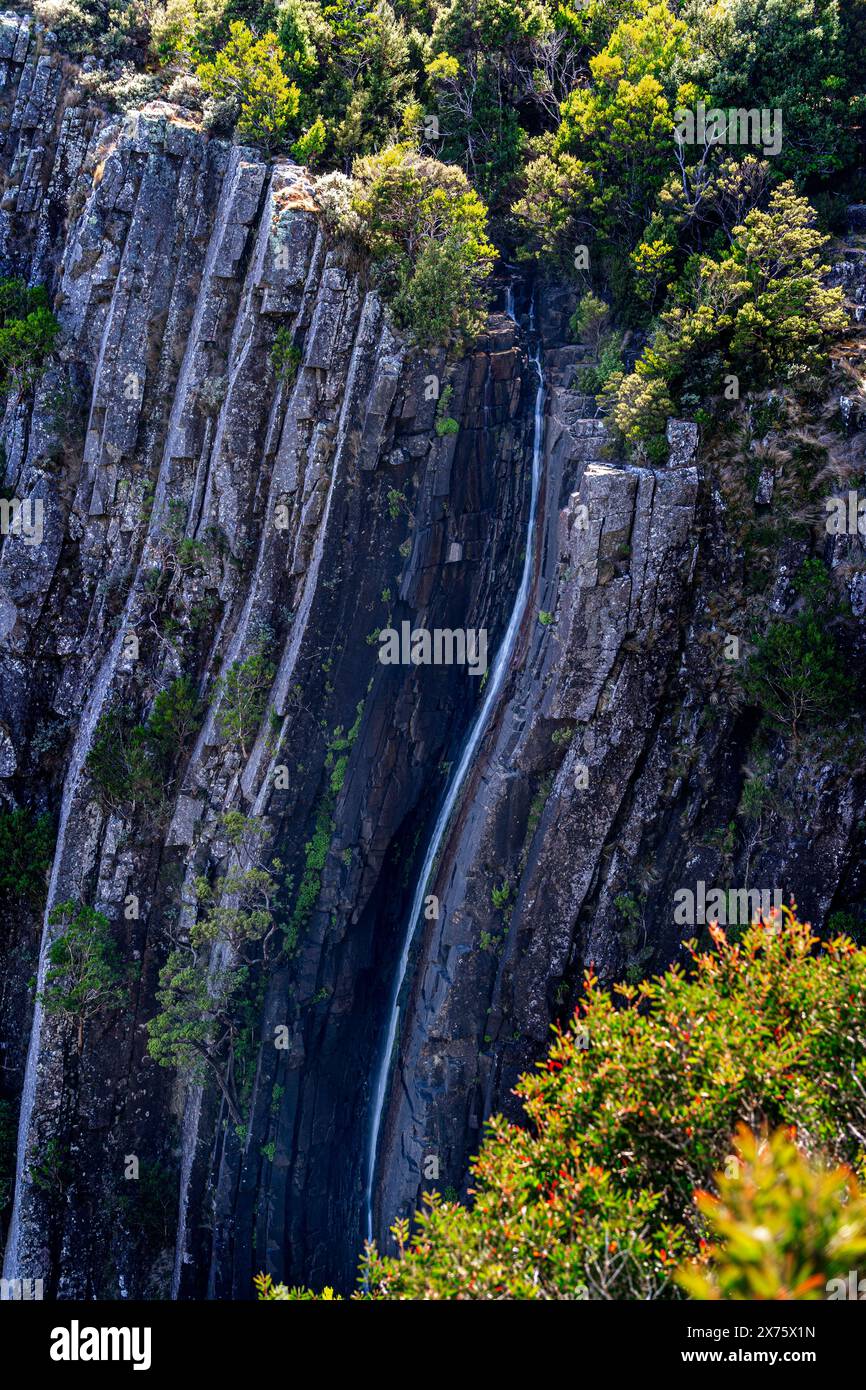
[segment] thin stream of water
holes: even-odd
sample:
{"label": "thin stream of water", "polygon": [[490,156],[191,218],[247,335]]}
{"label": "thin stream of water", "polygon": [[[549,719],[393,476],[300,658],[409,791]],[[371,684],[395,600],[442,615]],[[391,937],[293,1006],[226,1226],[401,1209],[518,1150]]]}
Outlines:
{"label": "thin stream of water", "polygon": [[[407,920],[403,943],[391,994],[387,1029],[376,1075],[366,1158],[365,1223],[367,1240],[373,1240],[373,1216],[377,1150],[388,1094],[393,1051],[398,1034],[401,1012],[400,999],[408,969],[412,948],[430,880],[453,813],[508,672],[529,598],[534,560],[536,519],[542,469],[546,388],[539,349],[536,343],[531,350],[530,359],[538,374],[538,386],[535,399],[531,494],[523,568],[520,583],[505,634],[489,673],[484,699],[470,731],[433,830]],[[509,284],[506,294],[506,312],[514,319],[514,288]],[[535,308],[533,300],[529,322],[530,332],[534,332]]]}

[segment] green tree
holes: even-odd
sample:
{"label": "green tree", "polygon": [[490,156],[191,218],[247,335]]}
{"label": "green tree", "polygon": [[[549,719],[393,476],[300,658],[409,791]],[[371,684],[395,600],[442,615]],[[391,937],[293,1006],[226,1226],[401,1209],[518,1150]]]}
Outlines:
{"label": "green tree", "polygon": [[252,742],[261,723],[267,703],[267,697],[277,670],[267,656],[265,645],[261,641],[246,659],[233,661],[227,672],[218,682],[217,695],[220,702],[216,723],[224,737],[236,741],[244,758],[248,757]]}
{"label": "green tree", "polygon": [[747,667],[743,682],[747,694],[796,740],[807,727],[833,725],[849,706],[854,690],[853,678],[846,671],[843,657],[835,638],[821,615],[808,610],[791,619],[773,621],[760,639]]}
{"label": "green tree", "polygon": [[158,759],[168,768],[178,755],[184,755],[201,725],[203,716],[203,708],[197,694],[194,682],[187,676],[180,676],[167,689],[158,693],[146,725],[146,739]]}
{"label": "green tree", "polygon": [[179,58],[191,58],[193,54],[200,61],[213,56],[228,34],[227,12],[231,10],[230,0],[165,0],[154,7],[150,20],[150,46],[153,57],[162,64],[170,64]]}
{"label": "green tree", "polygon": [[275,876],[283,867],[277,858],[265,864],[264,850],[270,834],[261,820],[232,812],[223,818],[223,828],[234,848],[237,862],[228,872],[218,877],[212,886],[202,877],[196,881],[196,894],[204,913],[190,930],[190,942],[194,948],[217,941],[227,942],[241,959],[250,967],[260,959],[265,965],[273,965],[281,947],[276,943],[277,925],[275,915],[280,895],[280,883]]}
{"label": "green tree", "polygon": [[0,894],[12,901],[23,899],[36,902],[44,897],[46,889],[46,875],[51,863],[54,844],[54,835],[51,817],[44,813],[37,816],[24,808],[0,811]]}
{"label": "green tree", "polygon": [[368,1254],[365,1273],[370,1296],[389,1298],[561,1299],[675,1296],[674,1273],[687,1259],[697,1260],[707,1229],[693,1192],[712,1188],[712,1173],[727,1166],[732,1135],[741,1122],[755,1129],[795,1126],[809,1155],[837,1163],[858,1161],[866,1120],[866,953],[844,937],[820,944],[810,929],[787,911],[748,928],[736,944],[714,926],[710,951],[692,950],[691,970],[674,966],[658,978],[604,992],[590,971],[586,976],[584,997],[571,1025],[557,1032],[546,1060],[517,1084],[527,1114],[524,1126],[494,1118],[472,1167],[474,1196],[471,1208],[432,1196],[410,1240],[405,1224],[397,1227],[399,1258]]}
{"label": "green tree", "polygon": [[305,161],[310,157],[344,163],[356,155],[369,154],[392,142],[401,129],[404,110],[410,100],[414,82],[410,33],[390,3],[342,0],[322,6],[315,0],[284,0],[279,11],[278,31],[286,69],[300,90],[300,119],[305,132],[295,147],[297,159]]}
{"label": "green tree", "polygon": [[71,899],[55,906],[49,916],[49,924],[62,928],[49,947],[44,986],[38,997],[46,1013],[71,1017],[77,1024],[78,1051],[82,1050],[84,1027],[89,1020],[100,1012],[121,1007],[127,996],[127,977],[106,916],[90,907]]}
{"label": "green tree", "polygon": [[59,324],[50,309],[47,291],[41,286],[29,288],[23,281],[15,279],[0,280],[0,395],[13,391],[18,395],[31,389],[41,374],[47,359],[54,349],[60,329]]}
{"label": "green tree", "polygon": [[[528,138],[517,107],[520,100],[534,99],[536,80],[541,82],[541,66],[535,48],[554,28],[548,8],[534,0],[520,5],[516,0],[450,0],[437,13],[431,36],[432,59],[425,69],[434,94],[439,130],[437,149],[443,159],[459,163],[483,197],[498,205],[520,167]],[[565,94],[561,91],[553,93],[554,100]]]}
{"label": "green tree", "polygon": [[706,399],[720,388],[723,373],[743,374],[753,386],[804,369],[817,370],[826,359],[828,344],[848,323],[840,289],[825,285],[829,267],[822,259],[828,240],[816,227],[815,212],[787,181],[771,192],[766,210],[752,208],[743,224],[733,229],[730,249],[718,259],[705,254],[692,257],[661,316],[660,327],[629,375],[610,378],[607,398],[613,421],[632,444],[658,435],[684,387]]}
{"label": "green tree", "polygon": [[654,212],[656,199],[674,165],[673,116],[680,96],[674,76],[675,66],[688,47],[687,26],[663,3],[639,0],[633,13],[619,21],[604,49],[590,60],[590,84],[575,87],[562,103],[559,129],[536,143],[537,158],[527,167],[525,195],[514,206],[528,246],[554,262],[559,269],[574,273],[576,249],[599,238],[602,254],[621,256],[632,250]]}
{"label": "green tree", "polygon": [[726,109],[749,108],[780,109],[783,121],[782,149],[774,163],[801,185],[808,178],[827,177],[846,166],[854,154],[857,125],[862,112],[854,44],[859,4],[840,5],[837,0],[730,0],[722,6],[707,0],[691,0],[683,13],[694,39],[686,65],[689,76],[712,98],[708,104]]}
{"label": "green tree", "polygon": [[234,1123],[239,1126],[242,1122],[235,1078],[235,1044],[243,1026],[244,1002],[248,979],[247,967],[221,968],[208,973],[205,963],[192,952],[176,949],[169,956],[159,975],[159,988],[156,995],[159,1011],[148,1023],[148,1054],[158,1065],[176,1069],[192,1079],[202,1081],[208,1073],[216,1080]]}
{"label": "green tree", "polygon": [[228,43],[214,55],[213,61],[198,62],[195,71],[203,92],[216,101],[229,104],[237,110],[237,133],[239,137],[261,143],[268,149],[276,149],[287,140],[299,109],[299,92],[297,86],[289,81],[281,65],[282,53],[275,33],[267,32],[259,39],[250,28],[239,20],[230,24]]}
{"label": "green tree", "polygon": [[360,238],[372,255],[380,284],[391,305],[395,320],[419,345],[458,344],[472,338],[481,328],[486,305],[485,284],[496,252],[487,237],[487,210],[459,168],[429,159],[404,146],[395,146],[377,155],[357,160],[353,167],[354,187],[353,208],[361,220]]}

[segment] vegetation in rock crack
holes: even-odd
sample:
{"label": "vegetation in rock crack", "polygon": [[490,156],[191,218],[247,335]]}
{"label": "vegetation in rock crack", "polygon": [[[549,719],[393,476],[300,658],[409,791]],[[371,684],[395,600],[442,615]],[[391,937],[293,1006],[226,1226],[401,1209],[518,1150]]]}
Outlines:
{"label": "vegetation in rock crack", "polygon": [[278,330],[271,351],[271,360],[278,379],[287,384],[291,384],[297,374],[298,368],[302,359],[301,349],[293,343],[290,329],[283,327]]}
{"label": "vegetation in rock crack", "polygon": [[267,860],[264,853],[270,833],[260,821],[233,811],[222,818],[225,832],[235,852],[236,861],[227,872],[217,877],[212,885],[205,877],[198,878],[195,885],[196,897],[202,912],[190,931],[190,943],[195,948],[220,940],[228,943],[236,955],[249,966],[260,960],[268,966],[280,950],[275,914],[281,894],[279,875],[283,867],[278,857]]}
{"label": "vegetation in rock crack", "polygon": [[54,831],[51,817],[45,813],[35,815],[25,807],[0,811],[0,896],[11,903],[21,900],[37,903],[44,897],[46,890],[46,876],[51,864],[54,842]]}
{"label": "vegetation in rock crack", "polygon": [[148,1054],[159,1065],[175,1069],[188,1078],[200,1082],[210,1075],[218,1084],[234,1124],[241,1125],[242,1117],[238,1097],[234,1047],[249,1025],[247,991],[249,973],[246,966],[219,968],[209,972],[193,951],[178,949],[171,953],[160,971],[156,999],[160,1010],[148,1023]]}
{"label": "vegetation in rock crack", "polygon": [[217,725],[224,738],[237,745],[244,757],[248,757],[251,746],[263,718],[267,704],[268,694],[276,674],[276,668],[267,655],[266,642],[260,641],[246,658],[234,660],[217,684]]}
{"label": "vegetation in rock crack", "polygon": [[[219,826],[228,854],[228,868],[212,881],[201,875],[194,884],[199,914],[184,941],[177,941],[160,973],[156,998],[159,1011],[148,1022],[148,1054],[160,1065],[176,1069],[184,1076],[200,1080],[209,1074],[217,1081],[234,1124],[241,1125],[244,1097],[252,1078],[256,1012],[262,973],[275,969],[291,940],[288,930],[280,931],[285,891],[280,860],[269,853],[270,830],[261,820],[236,810],[225,813]],[[215,946],[226,952],[222,964],[216,964],[212,953]]]}
{"label": "vegetation in rock crack", "polygon": [[19,279],[1,279],[0,284],[0,396],[12,393],[19,394],[30,390],[39,378],[57,342],[60,326],[51,309],[47,290],[42,286],[29,287]]}
{"label": "vegetation in rock crack", "polygon": [[130,972],[123,963],[108,919],[104,914],[85,904],[72,900],[55,905],[49,916],[49,925],[61,929],[52,937],[43,987],[38,996],[45,1013],[69,1017],[77,1026],[78,1051],[82,1048],[85,1025],[98,1014],[123,1007],[129,997]]}
{"label": "vegetation in rock crack", "polygon": [[87,770],[107,803],[112,807],[139,806],[155,811],[162,805],[171,771],[186,753],[202,722],[204,711],[191,678],[182,675],[156,695],[150,713],[144,722],[138,721],[131,706],[115,706],[104,712],[97,723],[86,762]]}

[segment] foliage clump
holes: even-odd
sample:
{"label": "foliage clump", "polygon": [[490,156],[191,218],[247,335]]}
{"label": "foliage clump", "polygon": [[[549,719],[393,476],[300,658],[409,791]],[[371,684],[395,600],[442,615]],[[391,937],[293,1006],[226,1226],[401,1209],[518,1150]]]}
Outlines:
{"label": "foliage clump", "polygon": [[677,1273],[677,1283],[692,1298],[702,1300],[824,1300],[833,1292],[833,1280],[848,1282],[849,1270],[856,1269],[866,1249],[866,1195],[849,1167],[810,1163],[798,1147],[791,1131],[781,1128],[767,1139],[741,1126],[727,1170],[716,1175],[717,1194],[699,1190],[695,1201],[713,1236],[698,1262]]}
{"label": "foliage clump", "polygon": [[286,139],[299,108],[299,92],[297,86],[289,81],[283,69],[281,52],[275,33],[267,32],[259,38],[244,22],[234,21],[230,26],[228,42],[217,51],[212,60],[197,63],[195,73],[203,93],[215,103],[220,104],[227,115],[234,118],[239,139],[259,142],[268,149],[275,149]]}
{"label": "foliage clump", "polygon": [[276,876],[282,868],[280,859],[272,859],[269,865],[264,860],[264,848],[269,836],[266,826],[258,818],[244,816],[238,812],[230,812],[223,819],[224,831],[237,853],[237,863],[211,885],[205,877],[196,880],[196,896],[204,913],[190,930],[190,943],[195,948],[217,941],[227,942],[238,957],[251,967],[258,959],[269,965],[280,949],[276,939],[277,925],[275,914],[280,893],[280,885]]}
{"label": "foliage clump", "polygon": [[795,741],[808,729],[832,726],[850,711],[855,691],[855,680],[846,669],[843,655],[831,623],[836,614],[830,592],[831,577],[822,562],[814,558],[805,562],[796,581],[804,605],[790,617],[773,619],[758,638],[743,675],[745,693],[760,706],[775,725],[788,732]]}
{"label": "foliage clump", "polygon": [[277,670],[268,656],[266,640],[259,640],[247,658],[234,660],[218,684],[217,691],[220,702],[217,717],[218,728],[225,738],[237,744],[244,758],[248,757],[252,742],[264,716],[269,692]]}
{"label": "foliage clump", "polygon": [[173,681],[167,689],[157,694],[150,714],[145,722],[139,722],[130,706],[117,706],[108,710],[98,721],[86,762],[87,769],[106,803],[114,808],[124,805],[157,811],[163,804],[167,779],[176,760],[188,751],[191,741],[203,721],[203,709],[191,678],[183,676]]}
{"label": "foliage clump", "polygon": [[12,392],[20,394],[31,389],[39,378],[55,346],[60,330],[60,325],[51,310],[47,291],[43,286],[29,287],[20,279],[2,279],[0,283],[0,396]]}
{"label": "foliage clump", "polygon": [[607,383],[607,400],[613,421],[631,444],[657,439],[685,390],[706,401],[719,394],[731,373],[754,386],[784,376],[793,381],[807,369],[812,373],[825,361],[829,343],[847,324],[841,291],[823,283],[830,267],[821,260],[828,240],[815,226],[815,212],[788,182],[773,190],[766,211],[754,208],[732,232],[731,246],[722,256],[696,255],[661,316],[659,329],[629,375],[615,374]]}
{"label": "foliage clump", "polygon": [[480,332],[486,305],[484,286],[496,253],[487,236],[487,210],[461,169],[421,155],[406,146],[396,146],[377,154],[354,161],[352,208],[359,221],[359,238],[372,256],[378,282],[388,300],[395,320],[419,345],[462,344]]}
{"label": "foliage clump", "polygon": [[56,905],[49,915],[49,924],[61,928],[50,945],[43,989],[38,997],[46,1013],[68,1017],[76,1022],[79,1052],[82,1047],[85,1024],[102,1011],[120,1008],[128,997],[129,973],[124,967],[107,918],[95,909],[74,900],[68,900]]}
{"label": "foliage clump", "polygon": [[44,813],[35,816],[27,809],[0,810],[0,895],[13,903],[22,900],[37,902],[44,896],[46,889],[46,875],[51,863],[54,843],[54,831],[51,817]]}
{"label": "foliage clump", "polygon": [[396,1299],[542,1299],[675,1297],[677,1269],[699,1259],[708,1232],[704,1212],[694,1206],[694,1192],[710,1188],[714,1172],[727,1166],[737,1125],[746,1124],[756,1133],[789,1126],[808,1160],[863,1165],[860,1139],[866,1125],[866,953],[844,937],[820,944],[809,927],[787,910],[749,927],[737,943],[713,926],[711,950],[690,949],[690,969],[675,965],[658,978],[605,991],[588,971],[583,999],[570,1026],[558,1030],[549,1054],[535,1073],[524,1075],[516,1089],[526,1109],[525,1126],[494,1118],[473,1165],[472,1204],[469,1208],[431,1194],[414,1233],[399,1222],[397,1258],[369,1249],[363,1267],[369,1297]]}
{"label": "foliage clump", "polygon": [[246,966],[218,968],[208,973],[203,962],[188,951],[179,949],[171,952],[159,975],[159,987],[156,994],[159,1011],[148,1023],[148,1055],[159,1065],[175,1069],[188,1078],[199,1081],[210,1075],[216,1080],[235,1125],[242,1123],[235,1076],[235,1046],[240,1036],[249,1025],[247,991],[249,972]]}

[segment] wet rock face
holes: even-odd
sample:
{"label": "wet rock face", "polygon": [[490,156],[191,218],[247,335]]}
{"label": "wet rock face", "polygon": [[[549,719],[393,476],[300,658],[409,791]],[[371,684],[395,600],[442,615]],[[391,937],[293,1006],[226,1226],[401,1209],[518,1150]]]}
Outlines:
{"label": "wet rock face", "polygon": [[[5,401],[5,489],[44,508],[41,544],[5,535],[0,552],[0,796],[53,813],[58,833],[47,908],[72,896],[103,911],[135,976],[128,1007],[87,1026],[80,1052],[73,1029],[35,1007],[27,986],[54,934],[37,908],[7,911],[0,924],[1,1097],[22,1106],[16,1212],[6,1211],[8,1276],[44,1278],[53,1296],[249,1297],[257,1270],[294,1282],[351,1286],[360,1249],[371,1088],[419,865],[482,690],[465,666],[386,666],[378,658],[382,628],[485,629],[494,654],[516,601],[527,537],[536,383],[522,331],[500,313],[465,358],[418,353],[399,337],[351,253],[324,237],[304,170],[203,135],[181,110],[159,101],[128,117],[107,117],[76,97],[58,56],[17,17],[0,21],[0,271],[49,285],[63,330],[60,353],[31,398]],[[544,1051],[550,1021],[571,1011],[586,964],[607,980],[665,965],[681,948],[670,905],[676,887],[696,881],[782,885],[817,916],[859,891],[856,840],[864,789],[829,762],[803,778],[801,834],[768,810],[750,842],[729,853],[717,840],[739,805],[755,712],[726,703],[712,601],[735,573],[722,539],[722,501],[706,477],[695,425],[670,421],[666,467],[626,464],[571,382],[580,352],[562,341],[573,302],[557,288],[537,305],[546,393],[542,489],[531,587],[509,674],[452,821],[430,888],[439,912],[422,923],[412,960],[377,1162],[375,1225],[380,1238],[427,1186],[461,1188],[486,1115],[512,1106],[513,1079]],[[269,828],[292,915],[317,836],[325,842],[291,956],[257,982],[243,1125],[232,1124],[217,1087],[184,1084],[145,1056],[160,967],[195,920],[195,879],[224,873],[231,862],[222,817],[230,809],[261,817]],[[157,806],[101,795],[86,767],[102,715],[127,708],[137,720],[181,673],[192,678],[208,709],[199,732],[177,754]],[[247,738],[226,736],[218,681],[264,643],[274,674],[263,716]],[[447,384],[458,433],[437,430],[437,398]],[[287,331],[297,359],[280,371],[274,341]],[[862,306],[861,261],[851,253],[851,299]],[[854,613],[866,611],[856,572],[851,577]],[[832,557],[850,566],[855,539]]]}

